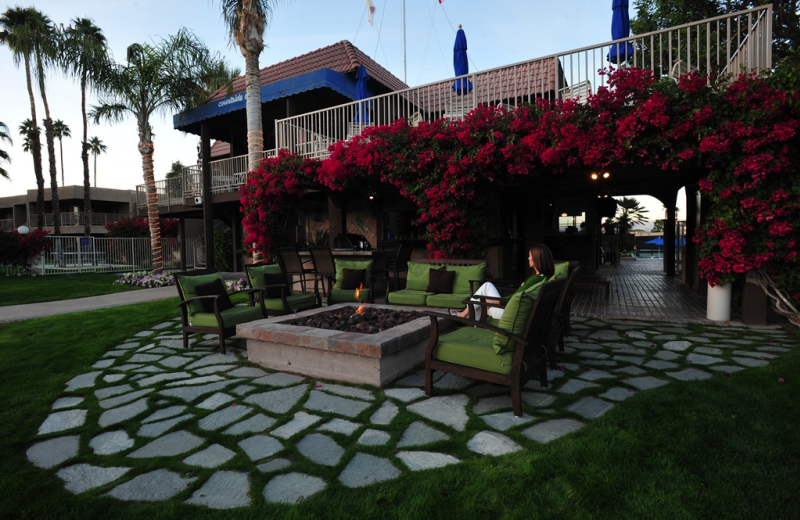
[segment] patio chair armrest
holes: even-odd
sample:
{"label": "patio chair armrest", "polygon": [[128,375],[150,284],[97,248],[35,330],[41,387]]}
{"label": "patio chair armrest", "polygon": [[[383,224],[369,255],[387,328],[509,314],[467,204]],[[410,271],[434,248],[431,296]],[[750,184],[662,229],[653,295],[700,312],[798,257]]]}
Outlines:
{"label": "patio chair armrest", "polygon": [[528,341],[521,337],[499,327],[483,322],[455,316],[443,314],[438,312],[424,311],[421,314],[433,317],[442,317],[465,325],[488,330],[500,334],[516,341],[523,345],[527,345]]}

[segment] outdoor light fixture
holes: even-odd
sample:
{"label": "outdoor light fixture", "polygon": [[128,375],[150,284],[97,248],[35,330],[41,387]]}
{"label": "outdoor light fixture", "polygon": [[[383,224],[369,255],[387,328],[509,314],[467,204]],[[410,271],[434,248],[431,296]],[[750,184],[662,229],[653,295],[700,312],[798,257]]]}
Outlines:
{"label": "outdoor light fixture", "polygon": [[564,212],[560,215],[563,217],[567,217],[569,215],[565,212]]}
{"label": "outdoor light fixture", "polygon": [[592,174],[591,172],[591,179],[593,180],[597,180],[599,176],[598,175],[598,174],[593,172]]}
{"label": "outdoor light fixture", "polygon": [[610,177],[610,173],[608,172],[604,172],[603,174],[603,178],[606,179],[608,179]]}
{"label": "outdoor light fixture", "polygon": [[21,235],[26,235],[28,234],[30,230],[27,226],[23,225],[17,229],[17,232]]}

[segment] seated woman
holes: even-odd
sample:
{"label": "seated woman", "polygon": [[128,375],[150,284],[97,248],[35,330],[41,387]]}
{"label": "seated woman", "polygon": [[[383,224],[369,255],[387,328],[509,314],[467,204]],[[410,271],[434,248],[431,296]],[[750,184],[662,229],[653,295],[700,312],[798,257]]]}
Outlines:
{"label": "seated woman", "polygon": [[[522,285],[516,290],[514,294],[524,291],[531,287],[542,280],[551,278],[555,272],[555,264],[551,250],[546,245],[538,244],[530,248],[528,258],[529,266],[533,269],[534,274],[524,281]],[[486,282],[474,294],[478,296],[502,297],[495,286],[490,282]],[[504,309],[499,307],[489,307],[487,312],[490,317],[497,319],[502,317]],[[469,317],[469,308],[465,307],[461,312],[451,308],[450,314],[454,316],[465,317]],[[481,312],[481,306],[476,306],[476,319],[480,320]],[[499,304],[499,300],[487,300],[488,303]],[[478,299],[472,297],[472,300],[478,302]]]}

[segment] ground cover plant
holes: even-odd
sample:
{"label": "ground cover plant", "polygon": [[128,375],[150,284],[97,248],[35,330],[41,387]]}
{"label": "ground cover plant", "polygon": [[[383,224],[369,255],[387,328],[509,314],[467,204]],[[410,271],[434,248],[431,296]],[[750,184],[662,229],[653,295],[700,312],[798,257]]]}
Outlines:
{"label": "ground cover plant", "polygon": [[[186,456],[134,460],[121,453],[99,457],[88,445],[88,440],[102,431],[95,423],[102,410],[89,387],[72,394],[85,396],[88,416],[77,459],[48,470],[33,467],[25,453],[35,441],[59,435],[35,436],[55,400],[64,395],[64,384],[100,360],[113,360],[112,366],[125,363],[141,349],[175,349],[177,357],[187,353],[169,343],[177,330],[176,300],[81,313],[79,327],[75,327],[75,314],[0,325],[0,395],[6,405],[0,413],[0,518],[482,518],[793,518],[800,515],[797,474],[800,469],[800,445],[795,426],[800,420],[800,361],[797,338],[784,333],[759,334],[742,330],[691,326],[673,333],[678,340],[694,338],[691,356],[665,347],[671,338],[655,338],[672,325],[576,319],[576,333],[558,363],[564,369],[552,374],[554,400],[542,408],[526,404],[525,412],[539,421],[562,417],[578,418],[587,424],[576,432],[545,444],[534,443],[521,433],[527,425],[501,432],[525,449],[502,457],[480,456],[466,448],[465,443],[477,431],[486,429],[485,414],[474,409],[487,396],[465,389],[437,389],[436,395],[469,394],[468,419],[463,432],[430,421],[451,439],[434,444],[434,450],[457,458],[463,462],[435,470],[407,471],[396,479],[358,489],[345,488],[335,480],[355,451],[389,459],[402,470],[393,446],[405,429],[421,417],[379,390],[365,385],[354,389],[374,394],[372,406],[351,420],[362,423],[389,400],[400,410],[389,426],[368,426],[388,433],[394,441],[384,446],[357,446],[358,435],[329,434],[346,449],[341,462],[334,467],[320,466],[303,457],[294,443],[306,434],[297,435],[279,455],[293,462],[288,470],[320,476],[329,486],[295,505],[266,504],[260,492],[275,474],[261,473],[241,451],[222,468],[248,473],[252,506],[221,511],[183,504],[215,470],[192,467],[180,461]],[[171,499],[153,503],[123,501],[100,496],[114,487],[114,483],[75,496],[66,490],[55,470],[77,461],[106,466],[133,466],[138,474],[163,467],[198,480]],[[620,383],[631,394],[598,419],[584,420],[567,409],[586,397],[598,398]],[[670,383],[659,388],[640,392],[626,382],[639,369]],[[275,414],[277,428],[302,408],[309,393],[326,391],[327,382],[305,380],[306,394],[287,413]],[[224,446],[236,446],[220,431],[205,431],[188,420],[180,428]],[[715,374],[702,381],[677,381],[666,373],[688,367]],[[698,353],[711,351],[734,370],[710,370]],[[565,381],[592,381],[598,385],[572,394],[559,392]],[[133,418],[114,427],[135,436],[142,419]],[[214,346],[195,346],[192,359],[216,355]],[[649,368],[671,351],[676,368]],[[257,389],[245,390],[234,402],[249,406],[245,399]],[[234,355],[236,367],[252,367],[239,353]],[[613,378],[586,376],[597,371],[615,372]],[[314,410],[325,421],[339,416]],[[125,381],[100,383],[98,388],[111,387]],[[155,391],[163,391],[169,383],[155,384]],[[149,441],[137,438],[135,450]],[[742,369],[742,363],[765,366]],[[205,413],[190,404],[193,413]]]}
{"label": "ground cover plant", "polygon": [[91,273],[87,274],[77,274],[46,276],[0,276],[0,306],[13,305],[65,300],[123,292],[141,289],[132,285],[114,285],[119,275]]}

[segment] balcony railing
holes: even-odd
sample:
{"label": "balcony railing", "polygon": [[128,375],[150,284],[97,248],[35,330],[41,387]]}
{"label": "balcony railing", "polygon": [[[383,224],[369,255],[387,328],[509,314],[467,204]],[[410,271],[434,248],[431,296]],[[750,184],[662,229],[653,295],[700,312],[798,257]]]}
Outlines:
{"label": "balcony railing", "polygon": [[[182,177],[156,181],[156,187],[159,207],[168,207],[185,204],[185,199],[202,195],[202,165],[193,165],[184,167]],[[248,155],[239,156],[210,162],[210,168],[212,173],[211,182],[211,190],[212,194],[228,193],[237,191],[240,186],[245,183],[248,170]],[[137,185],[137,207],[146,207],[146,190],[145,185]],[[260,154],[259,160],[268,157],[273,157],[277,154],[275,150],[267,150]]]}
{"label": "balcony railing", "polygon": [[14,223],[14,219],[0,219],[0,229],[5,230],[11,230],[15,229]]}
{"label": "balcony railing", "polygon": [[[338,141],[349,140],[366,126],[390,124],[400,118],[406,118],[413,126],[424,120],[430,122],[441,118],[460,119],[478,105],[503,105],[510,108],[533,102],[538,98],[553,99],[576,98],[580,101],[607,83],[607,76],[601,73],[608,64],[606,57],[613,48],[622,56],[629,43],[632,47],[627,56],[627,65],[653,70],[657,78],[676,78],[689,71],[708,73],[711,81],[733,74],[771,69],[772,7],[769,5],[602,44],[583,48],[378,96],[276,121],[277,147],[307,157],[327,157],[328,147]],[[471,82],[471,87],[457,89],[467,81]]]}
{"label": "balcony railing", "polygon": [[[91,226],[104,226],[111,222],[115,222],[127,216],[126,214],[106,213],[98,213],[92,212],[91,217]],[[60,214],[61,226],[85,226],[85,213],[64,212]],[[53,213],[45,213],[45,226],[53,226]]]}

